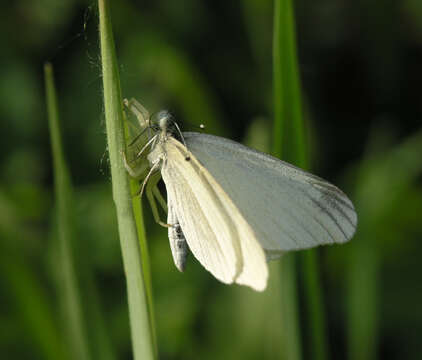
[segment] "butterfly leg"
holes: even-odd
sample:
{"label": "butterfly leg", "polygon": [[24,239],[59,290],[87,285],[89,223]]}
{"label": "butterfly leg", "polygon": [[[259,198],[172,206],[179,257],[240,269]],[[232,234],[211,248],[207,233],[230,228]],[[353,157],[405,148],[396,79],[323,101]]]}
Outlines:
{"label": "butterfly leg", "polygon": [[143,177],[148,167],[147,163],[143,164],[142,165],[142,166],[135,167],[131,166],[130,161],[128,161],[127,156],[125,151],[122,151],[123,162],[126,169],[130,176],[136,179]]}
{"label": "butterfly leg", "polygon": [[137,101],[133,98],[129,100],[125,99],[123,101],[124,105],[135,115],[138,120],[139,123],[142,128],[147,127],[149,126],[150,116],[149,111]]}
{"label": "butterfly leg", "polygon": [[166,201],[161,194],[160,191],[157,186],[154,186],[152,189],[153,194],[158,201],[165,213],[166,211],[166,214],[168,210],[167,207]]}
{"label": "butterfly leg", "polygon": [[160,216],[155,198],[157,199],[163,209],[167,212],[167,207],[165,201],[157,188],[157,184],[161,177],[159,173],[155,173],[157,174],[152,175],[150,180],[146,186],[146,195],[148,200],[150,204],[154,219],[158,224],[164,227],[168,228],[173,226],[172,224],[168,224],[160,220]]}

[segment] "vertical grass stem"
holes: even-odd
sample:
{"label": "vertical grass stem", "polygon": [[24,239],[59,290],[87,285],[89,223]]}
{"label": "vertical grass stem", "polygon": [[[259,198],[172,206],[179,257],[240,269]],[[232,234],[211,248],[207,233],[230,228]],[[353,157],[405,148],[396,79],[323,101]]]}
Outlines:
{"label": "vertical grass stem", "polygon": [[123,162],[122,153],[125,147],[125,133],[123,121],[123,107],[117,63],[110,16],[110,1],[104,0],[99,0],[100,36],[104,97],[104,103],[108,148],[111,168],[113,195],[117,213],[119,233],[127,284],[128,298],[133,351],[135,360],[149,360],[155,358],[155,354],[153,322],[147,294],[148,288],[145,283],[145,278],[142,265],[146,263],[148,254],[140,252],[140,245],[132,205],[132,197],[129,182]]}

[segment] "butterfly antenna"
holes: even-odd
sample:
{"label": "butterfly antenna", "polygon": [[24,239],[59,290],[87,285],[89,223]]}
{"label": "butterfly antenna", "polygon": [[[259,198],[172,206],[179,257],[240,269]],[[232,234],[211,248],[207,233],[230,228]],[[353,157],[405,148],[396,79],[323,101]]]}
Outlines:
{"label": "butterfly antenna", "polygon": [[[184,137],[177,123],[175,121],[174,124],[179,134],[184,146],[185,146],[186,150],[188,150],[187,147]],[[185,158],[186,161],[189,161],[190,160],[190,156],[188,154]]]}
{"label": "butterfly antenna", "polygon": [[145,128],[141,131],[142,132],[138,134],[128,145],[129,146],[134,146],[132,145],[136,143],[136,142],[145,132],[147,130],[151,127],[149,126]]}
{"label": "butterfly antenna", "polygon": [[136,156],[136,157],[140,157],[145,150],[146,150],[149,145],[152,145],[150,144],[154,142],[153,141],[157,138],[158,134],[154,136],[143,146],[143,147],[138,153]]}

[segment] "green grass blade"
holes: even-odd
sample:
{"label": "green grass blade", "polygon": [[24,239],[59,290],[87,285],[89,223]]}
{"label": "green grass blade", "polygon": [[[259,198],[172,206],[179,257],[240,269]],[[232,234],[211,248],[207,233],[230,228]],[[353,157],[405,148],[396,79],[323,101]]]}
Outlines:
{"label": "green grass blade", "polygon": [[[288,0],[276,0],[274,11],[273,58],[274,115],[274,125],[273,154],[278,157],[284,157],[287,146],[284,140],[288,138],[287,120],[294,122],[301,121],[301,105],[298,101],[297,79],[298,75],[293,73],[296,67],[296,60],[291,52],[295,53],[292,42],[292,14],[285,13],[290,4]],[[296,271],[296,254],[288,254],[281,259],[280,269],[281,275],[281,290],[282,294],[281,311],[283,328],[282,335],[282,343],[285,359],[298,360],[302,358],[297,302]],[[292,103],[292,97],[296,99],[296,103]],[[297,90],[294,96],[293,87]]]}
{"label": "green grass blade", "polygon": [[114,202],[116,207],[121,247],[127,282],[130,321],[132,337],[132,343],[135,360],[145,360],[154,359],[155,355],[154,338],[151,309],[148,305],[152,295],[146,295],[150,290],[145,282],[143,267],[147,262],[148,255],[144,250],[141,254],[137,229],[132,206],[132,197],[129,183],[122,157],[125,146],[125,134],[123,120],[123,108],[117,62],[111,24],[109,2],[105,0],[99,0],[100,35],[104,96],[104,102],[108,147],[110,161]]}
{"label": "green grass blade", "polygon": [[307,313],[308,317],[307,321],[308,331],[310,337],[309,341],[310,351],[313,359],[320,360],[329,359],[329,350],[327,342],[326,333],[327,331],[325,319],[325,313],[323,303],[323,297],[320,279],[320,275],[317,256],[318,254],[317,250],[307,250],[300,255],[303,272],[304,290],[306,299]]}
{"label": "green grass blade", "polygon": [[294,163],[298,166],[304,168],[308,167],[306,156],[306,144],[303,120],[301,93],[296,51],[294,24],[294,15],[291,0],[275,0],[273,51],[274,105],[274,147],[273,151],[277,156]]}
{"label": "green grass blade", "polygon": [[72,217],[72,192],[71,183],[62,148],[59,122],[58,107],[52,68],[51,64],[45,64],[45,74],[46,96],[53,158],[53,162],[55,185],[55,191],[57,202],[58,248],[58,262],[61,266],[60,272],[61,278],[60,284],[62,288],[60,292],[66,323],[67,336],[71,352],[73,352],[73,358],[78,359],[87,360],[91,359],[87,338],[86,325],[83,320],[83,312],[81,306],[80,296],[75,269],[75,264],[72,247],[73,228]]}
{"label": "green grass blade", "polygon": [[[156,355],[157,349],[156,330],[155,323],[154,306],[152,288],[152,280],[150,268],[150,262],[148,254],[149,254],[145,231],[141,202],[140,198],[137,196],[133,198],[133,208],[138,235],[141,254],[145,254],[145,256],[142,256],[142,268],[146,290],[147,299],[148,301],[149,317],[150,327],[152,334],[152,338],[154,350]],[[139,182],[132,179],[130,179],[130,186],[132,194],[136,194],[139,190]]]}
{"label": "green grass blade", "polygon": [[371,236],[358,236],[355,240],[350,256],[347,280],[348,329],[348,359],[353,360],[369,360],[377,358],[378,331],[378,313],[377,309],[378,303],[378,286],[380,261],[377,248],[372,240]]}
{"label": "green grass blade", "polygon": [[296,254],[291,253],[285,255],[280,262],[281,292],[281,308],[282,324],[283,328],[281,333],[282,335],[282,346],[283,358],[286,359],[298,360],[302,358],[301,341],[299,321],[298,310],[297,280],[296,267]]}
{"label": "green grass blade", "polygon": [[[385,258],[399,251],[400,238],[411,243],[412,237],[407,238],[408,234],[418,233],[416,229],[420,229],[420,220],[417,216],[412,220],[406,216],[406,211],[398,215],[397,208],[403,209],[410,205],[405,196],[418,188],[418,184],[422,171],[422,163],[419,158],[422,151],[422,131],[417,132],[402,143],[391,149],[384,146],[377,148],[375,139],[379,139],[382,129],[376,129],[376,135],[369,147],[377,150],[371,150],[359,166],[354,172],[358,175],[355,190],[356,205],[360,218],[358,230],[348,249],[346,286],[347,294],[347,314],[348,320],[347,337],[348,349],[347,353],[350,360],[369,360],[379,358],[379,345],[381,334],[380,320],[385,321],[381,316],[383,299],[380,294],[381,283],[389,280],[382,279],[383,270],[389,260]],[[411,209],[407,214],[412,214],[415,209]],[[403,235],[403,228],[408,232]]]}
{"label": "green grass blade", "polygon": [[[274,12],[273,63],[274,91],[274,133],[273,154],[306,169],[308,166],[306,137],[303,117],[301,91],[296,50],[295,27],[293,8],[291,0],[276,0]],[[321,289],[319,281],[319,272],[317,264],[315,251],[307,251],[302,257],[307,310],[311,324],[310,329],[310,349],[314,359],[322,360],[327,358],[327,351]],[[282,259],[281,269],[282,273],[283,318],[286,320],[284,341],[286,348],[286,356],[290,359],[300,359],[302,355],[297,303],[296,272],[295,260],[297,256],[292,253]]]}
{"label": "green grass blade", "polygon": [[[0,283],[6,291],[3,300],[8,299],[13,303],[14,307],[6,311],[16,311],[17,317],[14,321],[20,321],[24,324],[27,341],[34,343],[35,347],[33,358],[40,358],[48,360],[64,360],[69,359],[66,354],[64,345],[60,336],[61,334],[57,326],[49,297],[38,278],[34,274],[34,269],[30,268],[24,260],[20,258],[20,254],[14,254],[11,258],[11,252],[3,252],[3,247],[0,257]],[[4,240],[4,235],[2,231],[2,237]]]}
{"label": "green grass blade", "polygon": [[90,272],[90,267],[83,264],[81,264],[82,269],[79,273],[81,277],[81,288],[83,292],[84,307],[88,326],[90,345],[94,359],[109,360],[116,360],[115,350],[112,342],[110,338],[110,332],[105,318],[103,309],[101,305],[99,294],[95,285],[95,281],[92,270]]}

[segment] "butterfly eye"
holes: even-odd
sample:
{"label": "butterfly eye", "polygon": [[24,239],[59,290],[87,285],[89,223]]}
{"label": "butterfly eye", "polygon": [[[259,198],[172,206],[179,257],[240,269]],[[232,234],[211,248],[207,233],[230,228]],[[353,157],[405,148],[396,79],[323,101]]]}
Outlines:
{"label": "butterfly eye", "polygon": [[150,126],[153,131],[160,131],[161,128],[160,128],[159,124],[155,122],[156,123],[152,123],[151,126]]}

